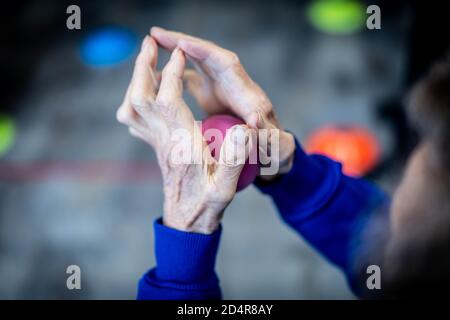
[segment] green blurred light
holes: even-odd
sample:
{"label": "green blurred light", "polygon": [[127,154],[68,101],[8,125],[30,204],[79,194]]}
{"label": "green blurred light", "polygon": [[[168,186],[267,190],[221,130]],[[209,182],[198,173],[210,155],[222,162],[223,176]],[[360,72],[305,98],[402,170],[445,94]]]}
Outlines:
{"label": "green blurred light", "polygon": [[317,0],[312,2],[307,10],[307,15],[312,25],[323,32],[335,35],[348,34],[361,30],[364,25],[366,17],[364,6],[359,1],[353,0]]}
{"label": "green blurred light", "polygon": [[15,124],[13,119],[5,115],[0,115],[0,157],[6,154],[14,143],[16,135],[16,131]]}

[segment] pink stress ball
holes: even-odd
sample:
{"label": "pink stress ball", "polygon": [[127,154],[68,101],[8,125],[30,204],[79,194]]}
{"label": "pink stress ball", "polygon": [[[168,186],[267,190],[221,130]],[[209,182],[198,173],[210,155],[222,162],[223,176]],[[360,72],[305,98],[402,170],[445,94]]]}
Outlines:
{"label": "pink stress ball", "polygon": [[[230,115],[216,115],[209,117],[202,121],[202,135],[209,129],[217,129],[221,131],[223,137],[225,137],[226,131],[231,127],[238,124],[245,124],[245,122],[238,118]],[[240,175],[237,185],[237,192],[245,188],[252,183],[257,176],[259,172],[259,168],[258,164],[250,164],[248,159]],[[256,146],[253,146],[251,151],[251,153],[256,152]],[[215,154],[214,156],[217,161],[219,158],[219,154]],[[208,144],[213,141],[208,141],[207,140]]]}

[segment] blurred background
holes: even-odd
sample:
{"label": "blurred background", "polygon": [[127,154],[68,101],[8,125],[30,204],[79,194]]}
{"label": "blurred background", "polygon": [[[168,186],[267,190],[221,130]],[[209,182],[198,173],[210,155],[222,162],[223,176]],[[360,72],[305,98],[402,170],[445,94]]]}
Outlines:
{"label": "blurred background", "polygon": [[[161,215],[163,199],[160,174],[153,151],[145,144],[131,137],[125,127],[116,122],[115,113],[122,100],[131,76],[133,62],[141,41],[151,26],[157,25],[208,39],[237,53],[249,74],[267,93],[283,126],[295,134],[310,151],[327,153],[342,161],[349,173],[374,180],[389,192],[395,188],[408,154],[417,137],[408,127],[402,107],[405,93],[448,45],[448,28],[442,26],[444,10],[430,3],[344,0],[294,1],[24,1],[2,5],[0,66],[2,74],[0,124],[0,299],[135,299],[137,282],[145,271],[154,265],[152,221]],[[263,196],[252,186],[239,193],[226,212],[217,268],[225,299],[353,299],[343,275],[282,223],[269,199]],[[81,266],[81,290],[68,291],[66,268],[73,264]],[[366,7],[376,3],[381,9],[381,30],[368,30]],[[68,30],[66,9],[72,3],[81,8],[81,30]],[[205,117],[189,96],[185,96],[197,119]],[[159,65],[166,64],[167,54],[161,53]]]}

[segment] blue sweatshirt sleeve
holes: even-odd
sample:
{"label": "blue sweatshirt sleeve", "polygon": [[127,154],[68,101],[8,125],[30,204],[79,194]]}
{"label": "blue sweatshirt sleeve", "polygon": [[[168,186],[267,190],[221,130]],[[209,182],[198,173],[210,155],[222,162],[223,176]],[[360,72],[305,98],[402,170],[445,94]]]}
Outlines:
{"label": "blue sweatshirt sleeve", "polygon": [[221,227],[210,235],[200,234],[180,231],[166,227],[162,223],[162,219],[158,219],[154,223],[156,267],[148,271],[139,281],[137,299],[168,300],[190,300],[221,299],[221,293],[218,278],[214,270],[221,232]]}
{"label": "blue sweatshirt sleeve", "polygon": [[355,273],[355,261],[356,249],[361,250],[361,244],[358,239],[363,239],[363,234],[373,214],[388,201],[387,196],[378,188],[366,180],[353,178],[343,174],[340,164],[326,157],[318,155],[307,155],[296,140],[296,147],[292,169],[287,173],[268,183],[258,180],[255,184],[262,192],[271,196],[283,220],[290,226],[326,258],[343,270],[352,287],[352,278]]}

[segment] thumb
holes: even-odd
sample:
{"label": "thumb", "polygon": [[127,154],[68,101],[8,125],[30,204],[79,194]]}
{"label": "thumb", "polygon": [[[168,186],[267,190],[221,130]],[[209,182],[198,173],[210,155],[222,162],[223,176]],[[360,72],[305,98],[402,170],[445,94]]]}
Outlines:
{"label": "thumb", "polygon": [[226,184],[229,188],[236,189],[238,179],[247,159],[249,155],[249,151],[252,147],[252,140],[251,129],[245,125],[235,125],[228,130],[220,150],[220,155],[217,169],[215,173],[216,181],[220,181],[221,184]]}

